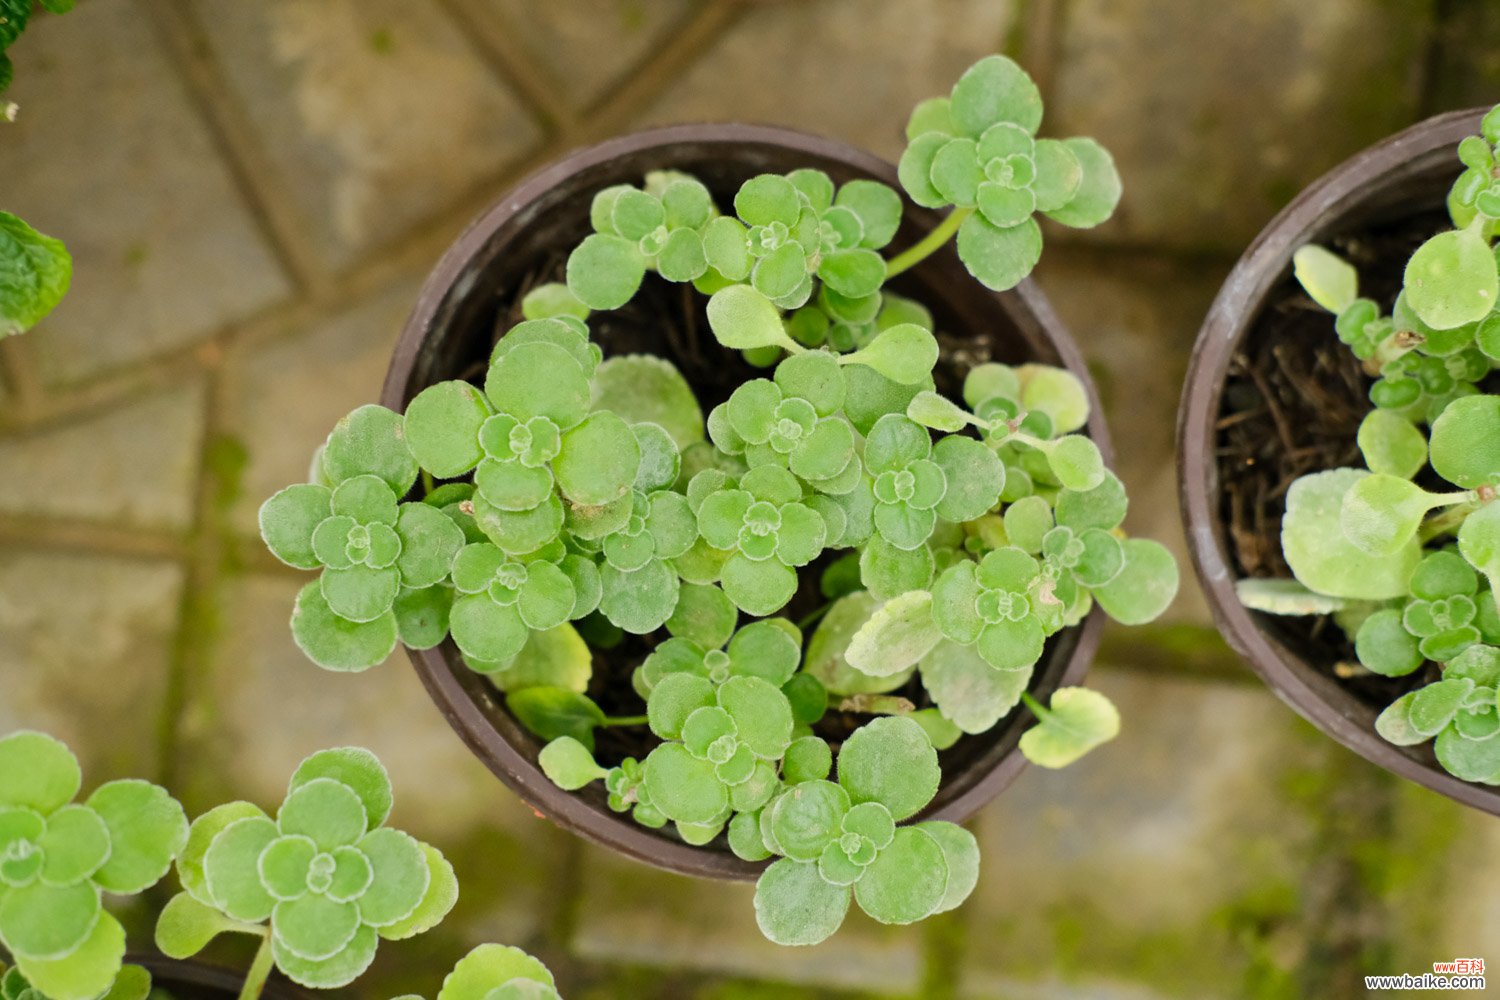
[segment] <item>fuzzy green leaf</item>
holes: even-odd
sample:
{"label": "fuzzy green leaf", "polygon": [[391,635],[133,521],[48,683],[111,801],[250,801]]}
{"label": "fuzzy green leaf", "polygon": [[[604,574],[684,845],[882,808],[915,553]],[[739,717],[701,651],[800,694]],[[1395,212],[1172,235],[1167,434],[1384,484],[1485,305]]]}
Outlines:
{"label": "fuzzy green leaf", "polygon": [[923,919],[938,911],[947,897],[948,869],[945,852],[939,842],[920,827],[897,829],[894,840],[874,860],[854,887],[855,897],[864,911],[878,921],[888,924],[909,924]]}
{"label": "fuzzy green leaf", "polygon": [[125,895],[138,893],[161,879],[187,842],[189,825],[181,805],[159,786],[135,778],[104,783],[89,798],[86,803],[104,822],[109,831],[111,847],[109,859],[93,876],[95,883],[109,892]]}
{"label": "fuzzy green leaf", "polygon": [[1029,761],[1043,767],[1061,768],[1075,761],[1092,749],[1118,735],[1120,723],[1119,713],[1107,698],[1095,691],[1075,687],[1058,689],[1053,695],[1050,709],[1033,708],[1039,719],[1039,723],[1021,736],[1020,749]]}
{"label": "fuzzy green leaf", "polygon": [[81,787],[82,777],[77,759],[65,744],[49,735],[37,731],[21,730],[0,739],[0,805],[31,809],[45,816],[71,801]]}
{"label": "fuzzy green leaf", "polygon": [[1414,539],[1389,556],[1372,556],[1344,537],[1340,514],[1345,496],[1356,483],[1370,474],[1362,470],[1336,469],[1301,477],[1289,489],[1282,531],[1282,546],[1289,565],[1298,580],[1313,591],[1337,597],[1378,600],[1401,596],[1407,592],[1407,583],[1420,557],[1420,548]]}
{"label": "fuzzy green leaf", "polygon": [[916,663],[941,640],[942,634],[933,618],[931,593],[924,591],[911,591],[887,602],[874,612],[850,643],[846,656],[848,663],[855,668],[873,676],[888,676],[899,672]]}
{"label": "fuzzy green leaf", "polygon": [[1456,399],[1446,406],[1431,426],[1431,462],[1434,470],[1446,480],[1466,489],[1500,485],[1500,395],[1483,394]]}
{"label": "fuzzy green leaf", "polygon": [[787,348],[795,353],[801,349],[787,334],[778,309],[766,296],[747,285],[732,285],[713,294],[707,306],[708,319],[715,336],[725,347],[744,350],[775,345]]}
{"label": "fuzzy green leaf", "polygon": [[841,926],[849,907],[851,894],[848,887],[832,885],[822,878],[815,863],[782,859],[772,864],[762,875],[757,883],[755,898],[756,920],[763,934],[774,943],[790,946],[815,945],[827,939]]}
{"label": "fuzzy green leaf", "polygon": [[1408,305],[1426,324],[1438,330],[1448,330],[1484,319],[1496,306],[1500,283],[1496,259],[1488,244],[1476,231],[1457,230],[1438,234],[1419,247],[1408,262],[1403,279],[1404,296]]}
{"label": "fuzzy green leaf", "polygon": [[845,741],[838,757],[839,782],[855,803],[878,802],[887,807],[897,820],[908,818],[924,808],[937,791],[941,776],[936,752],[919,724],[907,718],[885,717],[875,719],[859,729]]}
{"label": "fuzzy green leaf", "polygon": [[1298,249],[1293,255],[1292,261],[1296,278],[1310,297],[1322,307],[1335,315],[1342,313],[1358,296],[1358,274],[1349,263],[1321,246],[1310,244]]}
{"label": "fuzzy green leaf", "polygon": [[982,215],[976,213],[963,220],[959,228],[957,247],[960,258],[971,274],[985,286],[997,291],[1004,291],[1014,287],[1027,277],[1040,259],[1042,244],[1041,230],[1033,218],[1009,228],[998,228]]}
{"label": "fuzzy green leaf", "polygon": [[15,215],[0,211],[0,337],[23,333],[38,323],[57,305],[68,290],[72,273],[72,259],[62,242],[37,231]]}
{"label": "fuzzy green leaf", "polygon": [[594,746],[594,729],[605,722],[605,715],[598,705],[584,695],[564,688],[548,687],[532,687],[511,692],[506,698],[507,707],[527,729],[542,740],[548,741],[570,736],[589,750]]}
{"label": "fuzzy green leaf", "polygon": [[615,310],[631,300],[641,283],[645,272],[645,259],[634,243],[616,235],[597,233],[588,236],[570,254],[566,267],[567,287],[581,303],[594,310]]}

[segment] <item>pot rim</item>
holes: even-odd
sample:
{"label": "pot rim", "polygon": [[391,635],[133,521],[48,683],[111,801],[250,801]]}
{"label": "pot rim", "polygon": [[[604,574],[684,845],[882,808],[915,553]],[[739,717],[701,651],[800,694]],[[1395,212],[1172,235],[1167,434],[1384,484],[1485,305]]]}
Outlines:
{"label": "pot rim", "polygon": [[[775,147],[821,160],[831,160],[894,187],[903,197],[904,218],[915,210],[899,185],[894,165],[868,152],[828,138],[776,126],[733,123],[703,123],[648,128],[577,149],[535,171],[479,215],[448,248],[425,281],[395,349],[381,395],[381,404],[401,412],[412,370],[444,301],[491,236],[548,191],[578,174],[629,155],[684,143],[730,148],[747,145]],[[446,655],[451,639],[431,650],[406,650],[432,700],[472,752],[535,812],[571,832],[628,857],[675,873],[717,879],[754,880],[769,862],[746,862],[727,851],[695,846],[639,826],[627,814],[603,824],[597,810],[580,796],[554,786],[533,761],[499,732],[458,681]],[[1114,457],[1099,397],[1082,356],[1038,286],[1029,278],[1009,292],[995,294],[999,307],[1023,329],[1029,322],[1057,353],[1060,364],[1082,379],[1091,405],[1088,432],[1110,465]],[[962,822],[1006,788],[1026,765],[1013,744],[1001,760],[940,808],[921,818]],[[1097,607],[1072,632],[1072,644],[1057,686],[1076,684],[1085,676],[1099,643],[1104,618]]]}
{"label": "pot rim", "polygon": [[[229,996],[238,996],[245,978],[243,973],[224,966],[187,959],[174,959],[157,954],[127,954],[123,963],[143,966],[152,976],[154,982],[159,976],[169,977],[179,983],[202,988],[223,991]],[[297,987],[290,983],[274,970],[265,987],[264,996],[273,1000],[305,1000],[305,994]]]}
{"label": "pot rim", "polygon": [[1476,133],[1485,108],[1450,111],[1421,121],[1361,151],[1309,185],[1258,234],[1227,277],[1200,330],[1186,374],[1177,431],[1179,497],[1192,561],[1217,627],[1229,643],[1281,699],[1328,736],[1378,766],[1467,805],[1500,815],[1500,789],[1465,781],[1383,739],[1373,729],[1374,712],[1343,686],[1308,666],[1304,659],[1260,626],[1234,593],[1236,573],[1226,544],[1217,502],[1216,425],[1229,364],[1237,348],[1250,332],[1266,298],[1290,270],[1293,251],[1333,229],[1341,219],[1370,201],[1376,185],[1389,186],[1439,168],[1448,157],[1458,167],[1453,151],[1462,137]]}

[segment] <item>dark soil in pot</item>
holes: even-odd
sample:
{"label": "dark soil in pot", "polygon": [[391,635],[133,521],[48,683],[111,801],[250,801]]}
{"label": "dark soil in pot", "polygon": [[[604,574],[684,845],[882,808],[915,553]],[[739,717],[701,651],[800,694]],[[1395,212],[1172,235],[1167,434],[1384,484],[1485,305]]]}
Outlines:
{"label": "dark soil in pot", "polygon": [[1233,581],[1246,577],[1291,577],[1281,552],[1280,532],[1286,492],[1295,478],[1328,468],[1364,465],[1354,437],[1371,404],[1367,394],[1373,379],[1335,334],[1332,317],[1309,299],[1291,275],[1291,253],[1309,241],[1326,245],[1357,266],[1361,293],[1389,309],[1399,291],[1406,261],[1423,240],[1452,225],[1441,205],[1460,168],[1453,150],[1461,137],[1477,131],[1478,111],[1439,116],[1364,152],[1312,185],[1263,231],[1227,280],[1199,336],[1187,382],[1179,426],[1179,483],[1194,562],[1217,622],[1227,638],[1284,700],[1330,735],[1379,765],[1472,805],[1500,813],[1500,791],[1458,780],[1440,769],[1429,745],[1396,748],[1373,732],[1374,717],[1397,696],[1438,676],[1436,664],[1401,679],[1376,676],[1358,666],[1352,644],[1329,616],[1279,616],[1247,611],[1234,595]]}
{"label": "dark soil in pot", "polygon": [[[868,176],[897,186],[892,166],[840,144],[784,130],[747,126],[682,126],[637,134],[576,153],[534,176],[470,227],[429,278],[396,352],[381,402],[398,410],[425,386],[449,377],[481,378],[493,341],[519,317],[519,300],[529,287],[559,277],[567,253],[588,231],[588,205],[595,192],[611,183],[638,183],[650,169],[688,169],[708,185],[720,206],[729,204],[738,185],[753,174],[810,166],[824,169],[838,182]],[[722,840],[703,848],[688,847],[668,831],[650,831],[608,810],[600,788],[570,794],[553,787],[534,763],[541,743],[518,726],[487,681],[467,669],[451,644],[412,657],[431,694],[470,747],[533,807],[569,829],[631,856],[679,872],[715,877],[752,878],[764,867],[734,858]],[[970,366],[988,360],[1063,364],[1089,383],[1081,359],[1039,292],[1030,282],[1000,296],[983,288],[963,270],[950,246],[891,283],[894,292],[916,298],[933,311],[940,334],[939,389],[956,396]],[[590,318],[591,335],[609,357],[632,353],[654,354],[675,363],[693,387],[705,414],[745,380],[768,374],[717,344],[707,326],[703,295],[651,276],[627,307]],[[1031,718],[1020,709],[987,734],[965,738],[942,755],[944,785],[924,816],[962,821],[1007,785],[1024,763],[1015,746]],[[633,715],[643,710],[628,678],[665,631],[596,652],[591,696],[610,714]],[[1033,678],[1032,691],[1044,701],[1056,687],[1079,681],[1097,644],[1098,612],[1081,626],[1053,636]],[[640,728],[601,731],[598,757],[606,765],[647,753],[657,740]],[[796,621],[820,606],[819,571],[837,552],[801,572],[802,588],[782,614]],[[889,253],[916,242],[941,218],[907,203],[907,215]],[[867,717],[831,712],[817,730],[835,744]],[[1108,444],[1096,400],[1089,431],[1109,456]],[[929,703],[918,681],[897,692],[922,705]]]}

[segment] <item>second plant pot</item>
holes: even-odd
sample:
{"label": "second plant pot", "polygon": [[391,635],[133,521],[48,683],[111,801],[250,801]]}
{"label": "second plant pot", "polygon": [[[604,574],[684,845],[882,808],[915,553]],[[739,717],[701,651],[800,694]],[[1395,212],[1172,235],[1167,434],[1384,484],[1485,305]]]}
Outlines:
{"label": "second plant pot", "polygon": [[1399,289],[1404,263],[1422,240],[1449,226],[1443,200],[1462,167],[1454,151],[1461,138],[1478,133],[1483,109],[1442,114],[1405,130],[1346,161],[1304,191],[1262,231],[1234,268],[1203,323],[1189,368],[1178,425],[1179,487],[1193,561],[1218,626],[1230,643],[1278,695],[1322,731],[1373,763],[1469,805],[1500,815],[1500,788],[1463,781],[1441,768],[1429,743],[1404,747],[1388,743],[1374,729],[1378,713],[1422,677],[1388,678],[1342,667],[1355,659],[1340,629],[1325,617],[1282,617],[1249,610],[1237,599],[1235,582],[1246,577],[1290,577],[1281,553],[1280,534],[1286,486],[1297,476],[1337,466],[1363,465],[1354,439],[1368,402],[1369,379],[1335,333],[1331,315],[1313,306],[1292,276],[1292,254],[1307,243],[1330,246],[1358,267],[1362,290],[1388,307]]}
{"label": "second plant pot", "polygon": [[[705,182],[720,205],[728,203],[740,184],[754,175],[810,167],[826,171],[837,183],[868,177],[900,190],[893,165],[840,143],[777,128],[741,125],[695,125],[647,130],[573,153],[530,177],[473,223],[428,277],[395,352],[380,401],[397,412],[429,384],[480,373],[498,334],[519,316],[518,304],[526,289],[541,281],[554,280],[570,248],[588,232],[592,195],[611,184],[638,183],[649,170],[687,170]],[[575,833],[633,858],[676,872],[711,878],[754,879],[766,865],[736,858],[721,838],[705,847],[689,846],[669,832],[652,831],[611,810],[598,783],[581,793],[564,792],[545,777],[536,760],[542,744],[516,721],[489,680],[467,668],[453,642],[410,655],[432,698],[473,752],[534,809]],[[932,309],[940,335],[939,387],[955,395],[967,368],[985,361],[1036,362],[1067,367],[1083,381],[1093,406],[1087,430],[1109,461],[1110,451],[1096,396],[1080,355],[1037,287],[1029,279],[1008,293],[991,293],[973,281],[949,246],[891,282],[891,290],[918,298]],[[721,347],[709,332],[699,303],[681,306],[643,343],[639,321],[628,334],[605,313],[592,320],[592,335],[608,355],[632,351],[661,355],[679,368],[708,410],[741,380],[758,374],[738,353]],[[1017,745],[1032,717],[1018,708],[986,734],[965,737],[941,755],[943,785],[921,818],[963,821],[1002,790],[1025,764]],[[1080,682],[1096,649],[1102,618],[1096,609],[1082,624],[1053,636],[1033,675],[1030,692],[1044,704],[1058,687]],[[907,202],[893,251],[913,245],[938,224],[942,216]],[[595,677],[614,676],[627,686],[630,663],[610,665],[607,651],[595,651]],[[691,288],[672,287],[669,294],[691,295]]]}

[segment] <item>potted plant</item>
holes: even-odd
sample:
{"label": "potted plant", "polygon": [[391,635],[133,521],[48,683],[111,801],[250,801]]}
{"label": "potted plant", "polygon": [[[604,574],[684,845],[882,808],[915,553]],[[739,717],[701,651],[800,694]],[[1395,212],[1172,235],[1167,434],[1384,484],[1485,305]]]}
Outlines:
{"label": "potted plant", "polygon": [[1500,480],[1500,319],[1494,246],[1500,209],[1494,144],[1500,140],[1500,111],[1467,111],[1432,118],[1351,159],[1303,193],[1262,234],[1234,271],[1210,313],[1193,356],[1180,427],[1180,483],[1196,565],[1224,633],[1280,695],[1326,732],[1376,763],[1471,805],[1500,813],[1500,744],[1494,692],[1500,668],[1500,504],[1494,503]]}
{"label": "potted plant", "polygon": [[852,899],[883,921],[906,924],[961,903],[978,875],[974,839],[954,824],[1003,787],[1023,759],[1058,767],[1116,734],[1119,716],[1101,695],[1075,687],[1092,652],[1095,604],[1127,624],[1153,619],[1176,594],[1176,567],[1161,545],[1122,536],[1125,490],[1106,467],[1093,397],[1074,352],[1027,277],[1042,251],[1037,211],[1070,226],[1096,226],[1112,213],[1121,190],[1109,155],[1091,139],[1040,140],[1041,97],[1017,64],[994,55],[912,114],[900,171],[826,141],[774,129],[718,125],[657,130],[591,148],[541,172],[471,227],[431,276],[395,356],[381,406],[362,406],[339,423],[313,461],[310,481],[283,489],[261,507],[262,536],[282,561],[320,574],[299,593],[290,627],[307,655],[329,670],[366,670],[404,642],[433,696],[468,743],[526,800],[567,827],[645,861],[696,874],[761,879],[756,911],[771,940],[808,945],[834,933]]}
{"label": "potted plant", "polygon": [[[228,993],[244,1000],[260,998],[274,970],[301,986],[317,988],[345,987],[367,969],[379,941],[409,939],[434,927],[452,907],[459,893],[453,870],[438,850],[384,824],[393,802],[389,777],[374,754],[356,747],[317,752],[299,764],[275,818],[246,801],[220,805],[189,824],[181,806],[161,787],[138,780],[111,781],[75,804],[82,777],[76,759],[64,744],[40,732],[22,731],[0,738],[0,944],[16,963],[0,980],[4,1000],[145,1000],[154,983],[186,989],[185,996]],[[121,924],[102,907],[102,894],[133,895],[158,882],[174,864],[183,889],[164,906],[157,919],[155,942],[163,956],[125,963],[126,941]],[[253,935],[261,940],[249,967],[235,974],[185,962],[223,932]]]}

